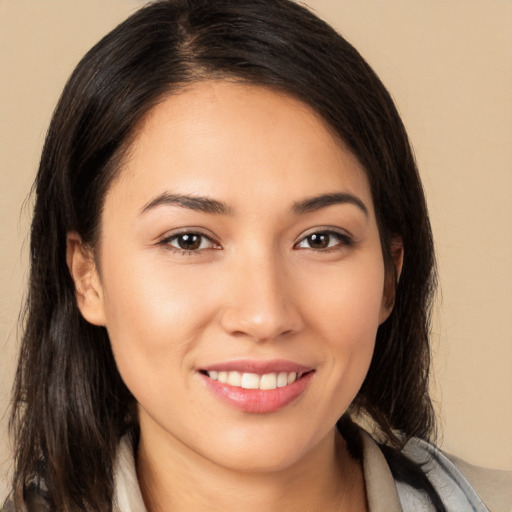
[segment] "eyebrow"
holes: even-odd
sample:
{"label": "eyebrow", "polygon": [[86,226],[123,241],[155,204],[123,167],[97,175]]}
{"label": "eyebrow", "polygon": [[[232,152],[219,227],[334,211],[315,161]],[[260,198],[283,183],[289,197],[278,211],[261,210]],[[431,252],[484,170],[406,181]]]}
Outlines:
{"label": "eyebrow", "polygon": [[369,216],[368,209],[362,200],[350,193],[327,193],[329,194],[324,194],[303,200],[295,203],[293,207],[293,211],[298,214],[310,213],[329,206],[337,204],[351,204],[357,206],[367,217]]}
{"label": "eyebrow", "polygon": [[[147,211],[162,205],[177,206],[184,208],[209,214],[224,215],[232,214],[232,209],[225,203],[208,197],[184,194],[173,194],[168,192],[164,192],[145,205],[141,210],[141,215]],[[351,204],[356,206],[368,217],[368,209],[361,199],[354,195],[349,193],[329,193],[316,196],[294,203],[292,211],[297,214],[304,214],[314,212],[327,207],[338,204]]]}
{"label": "eyebrow", "polygon": [[209,214],[224,215],[231,213],[231,208],[224,203],[220,201],[206,197],[193,195],[173,194],[168,192],[164,192],[152,200],[141,209],[141,214],[149,210],[161,205],[177,206]]}

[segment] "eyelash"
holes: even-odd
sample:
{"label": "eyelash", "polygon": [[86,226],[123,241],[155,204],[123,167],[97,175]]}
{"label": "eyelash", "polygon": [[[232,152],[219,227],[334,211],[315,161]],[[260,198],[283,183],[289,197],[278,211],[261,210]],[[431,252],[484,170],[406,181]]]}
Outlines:
{"label": "eyelash", "polygon": [[[185,232],[176,233],[159,241],[158,245],[163,246],[178,254],[191,256],[200,254],[203,250],[219,249],[220,245],[211,237],[203,233],[194,231],[183,231]],[[339,250],[345,247],[349,247],[355,243],[349,235],[331,230],[319,230],[310,233],[301,238],[301,240],[294,245],[294,249],[300,249],[300,244],[315,236],[329,236],[328,245],[333,237],[339,241],[335,245],[322,248],[306,247],[304,248],[320,253],[326,253]],[[171,245],[171,242],[178,240],[182,237],[189,237],[200,237],[200,243],[198,249],[185,249]],[[200,248],[206,239],[213,246]]]}

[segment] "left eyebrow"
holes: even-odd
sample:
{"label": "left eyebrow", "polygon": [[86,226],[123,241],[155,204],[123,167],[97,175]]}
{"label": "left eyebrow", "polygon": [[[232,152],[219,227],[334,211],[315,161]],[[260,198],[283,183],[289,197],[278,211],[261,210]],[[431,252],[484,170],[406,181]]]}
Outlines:
{"label": "left eyebrow", "polygon": [[303,214],[313,212],[326,207],[337,204],[351,204],[357,206],[365,215],[367,217],[369,216],[368,209],[362,200],[353,194],[347,193],[327,193],[329,194],[324,194],[310,198],[294,203],[293,208],[294,213],[299,214]]}
{"label": "left eyebrow", "polygon": [[183,208],[210,214],[219,215],[224,215],[231,214],[232,212],[231,208],[223,202],[207,197],[184,194],[173,194],[165,191],[164,193],[155,198],[145,205],[141,210],[141,214],[146,212],[161,205],[176,206]]}

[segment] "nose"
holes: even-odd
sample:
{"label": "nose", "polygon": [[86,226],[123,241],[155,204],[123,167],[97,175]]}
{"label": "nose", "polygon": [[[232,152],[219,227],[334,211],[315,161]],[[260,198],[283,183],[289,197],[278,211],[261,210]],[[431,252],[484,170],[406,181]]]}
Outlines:
{"label": "nose", "polygon": [[275,257],[269,255],[258,258],[254,257],[231,266],[230,274],[225,291],[227,298],[221,317],[222,328],[232,336],[243,337],[259,342],[274,340],[297,332],[302,328],[303,324],[296,297],[293,292],[293,275],[281,267]]}

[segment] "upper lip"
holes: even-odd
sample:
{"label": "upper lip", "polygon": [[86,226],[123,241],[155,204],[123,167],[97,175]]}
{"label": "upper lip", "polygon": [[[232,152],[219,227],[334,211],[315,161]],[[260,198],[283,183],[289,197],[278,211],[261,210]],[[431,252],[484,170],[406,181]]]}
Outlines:
{"label": "upper lip", "polygon": [[236,371],[242,373],[251,373],[263,375],[269,373],[281,373],[283,372],[290,373],[294,372],[298,374],[303,374],[315,369],[292,361],[277,359],[275,360],[239,360],[217,363],[199,368],[203,371]]}

